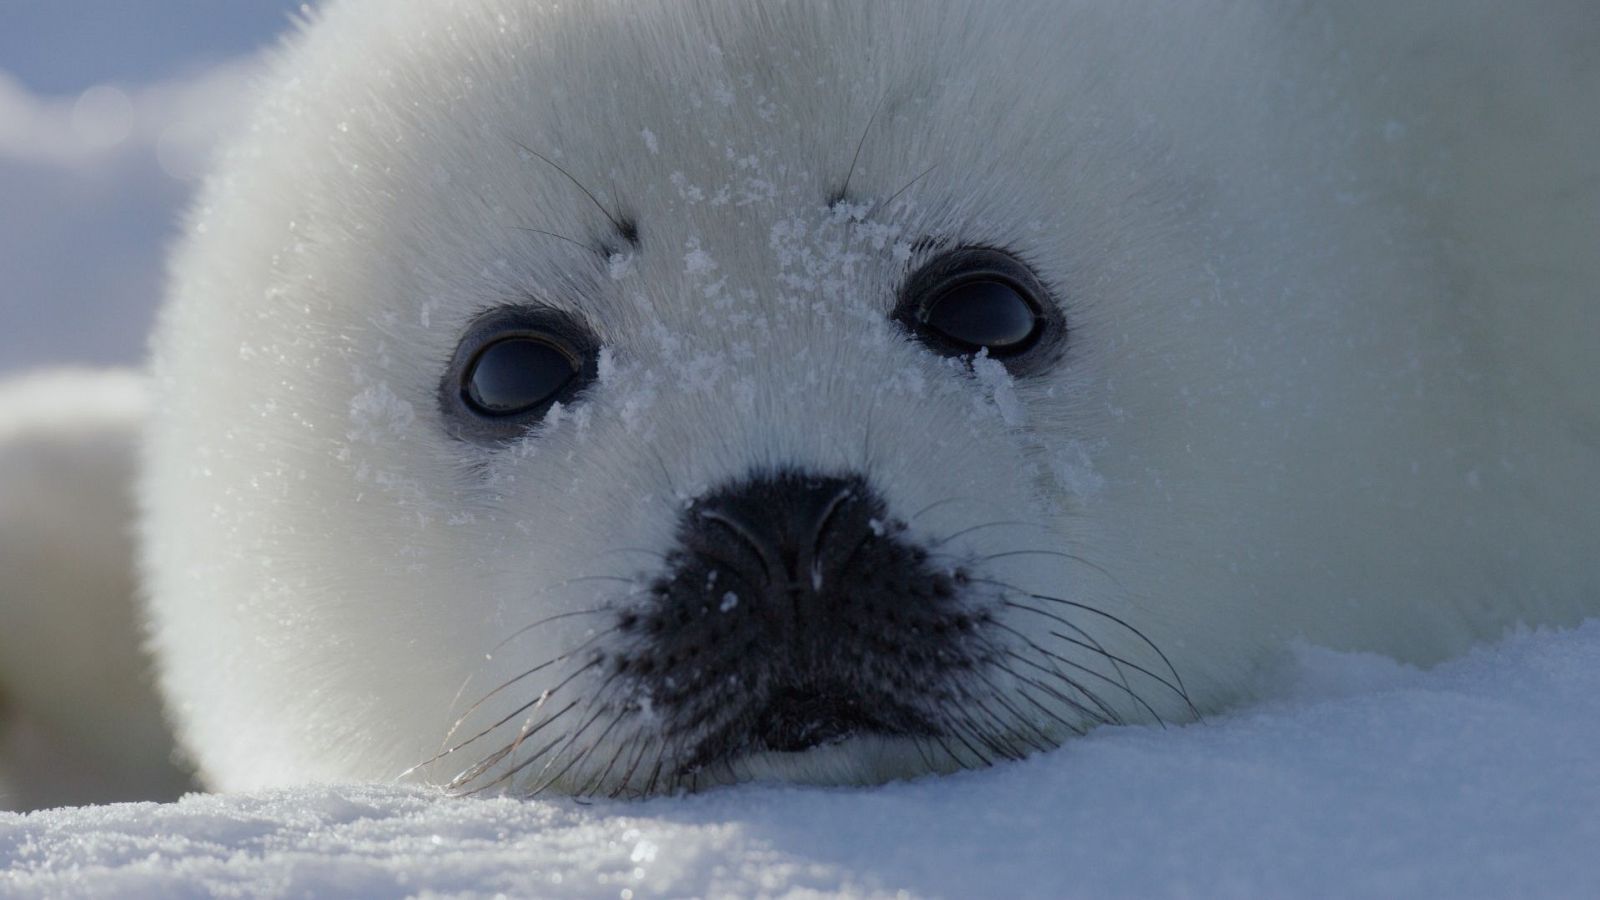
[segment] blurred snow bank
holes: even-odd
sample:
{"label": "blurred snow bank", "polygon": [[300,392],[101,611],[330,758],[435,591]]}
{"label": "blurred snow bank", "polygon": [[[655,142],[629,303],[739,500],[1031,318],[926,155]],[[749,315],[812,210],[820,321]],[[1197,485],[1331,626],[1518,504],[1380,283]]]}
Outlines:
{"label": "blurred snow bank", "polygon": [[250,796],[193,796],[171,805],[138,804],[0,816],[0,893],[9,897],[231,895],[387,895],[636,897],[675,895],[1088,896],[1592,896],[1600,872],[1600,620],[1571,631],[1523,633],[1426,673],[1367,655],[1304,650],[1279,699],[1206,724],[1179,729],[1103,729],[1052,754],[986,771],[861,791],[749,786],[642,804],[442,799],[422,791],[375,787],[305,789]]}
{"label": "blurred snow bank", "polygon": [[99,84],[73,95],[43,96],[29,91],[19,80],[0,70],[0,220],[0,373],[51,363],[118,364],[142,359],[145,335],[160,292],[163,252],[177,231],[180,212],[220,136],[231,130],[248,109],[249,86],[260,65],[250,56],[174,78],[141,85]]}

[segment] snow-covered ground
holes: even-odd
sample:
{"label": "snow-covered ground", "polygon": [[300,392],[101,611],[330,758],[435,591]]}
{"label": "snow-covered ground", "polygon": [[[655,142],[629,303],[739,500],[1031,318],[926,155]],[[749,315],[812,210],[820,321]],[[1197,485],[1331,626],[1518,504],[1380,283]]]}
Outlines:
{"label": "snow-covered ground", "polygon": [[8,897],[345,896],[545,896],[602,897],[808,895],[1111,897],[1220,896],[1595,897],[1600,889],[1600,620],[1574,630],[1523,633],[1426,673],[1374,657],[1305,649],[1277,701],[1183,729],[1104,729],[1051,754],[985,771],[861,791],[748,786],[644,803],[446,799],[415,790],[379,787],[321,788],[247,796],[193,796],[171,805],[137,804],[0,815],[0,894]]}

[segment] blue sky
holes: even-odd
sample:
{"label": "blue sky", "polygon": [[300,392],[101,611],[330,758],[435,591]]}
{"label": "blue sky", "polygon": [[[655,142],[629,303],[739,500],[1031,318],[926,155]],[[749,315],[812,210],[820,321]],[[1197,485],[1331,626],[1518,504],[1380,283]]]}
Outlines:
{"label": "blue sky", "polygon": [[75,93],[103,81],[141,82],[173,77],[196,65],[250,52],[271,41],[301,4],[287,0],[145,0],[97,2],[90,0],[8,0],[0,6],[0,66],[33,91],[48,94]]}
{"label": "blue sky", "polygon": [[[0,3],[0,299],[0,375],[55,364],[136,364],[143,356],[146,336],[161,289],[163,261],[206,155],[218,135],[237,125],[239,93],[248,81],[253,57],[287,27],[299,4],[282,0],[5,0]],[[93,88],[110,103],[78,103],[84,91]]]}

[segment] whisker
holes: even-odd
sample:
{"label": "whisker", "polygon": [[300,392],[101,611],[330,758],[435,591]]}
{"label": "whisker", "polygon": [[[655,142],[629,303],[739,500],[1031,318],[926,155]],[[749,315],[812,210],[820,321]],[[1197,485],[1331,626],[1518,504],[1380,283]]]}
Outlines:
{"label": "whisker", "polygon": [[535,151],[520,141],[510,138],[515,145],[530,155],[542,161],[554,169],[577,187],[601,212],[617,231],[631,242],[635,239],[629,236],[630,228],[610,212],[594,193],[565,169],[548,157]]}
{"label": "whisker", "polygon": [[[1079,711],[1102,724],[1126,724],[1120,716],[1094,692],[1082,683],[1054,667],[1054,662],[1060,660],[1015,630],[1001,624],[1000,627],[1021,638],[1037,653],[1053,664],[1048,667],[1021,654],[1011,652],[1009,656],[1055,679],[1084,697],[1096,709],[1091,709],[1063,695],[1058,695],[1059,699],[1072,704]],[[1048,686],[1041,682],[1040,686],[1048,690]],[[1083,670],[1095,675],[1091,670]]]}
{"label": "whisker", "polygon": [[[606,726],[595,740],[590,742],[586,748],[582,749],[581,753],[575,754],[553,775],[548,778],[544,778],[544,771],[539,773],[539,777],[544,779],[544,783],[525,794],[531,798],[535,798],[546,791],[553,785],[562,779],[562,775],[565,775],[573,769],[573,765],[577,765],[589,756],[594,751],[611,731],[625,716],[618,716],[611,718],[611,724]],[[605,708],[595,709],[595,716],[590,716],[588,721],[584,723],[581,728],[573,732],[573,736],[568,742],[568,747],[574,744],[583,733],[588,731],[590,726],[600,721],[600,714],[605,713]],[[544,769],[549,770],[550,765],[555,765],[555,761],[560,758],[565,751],[564,747],[544,765]]]}
{"label": "whisker", "polygon": [[594,246],[555,232],[530,227],[509,225],[504,227],[522,232],[540,235],[560,240],[582,249],[587,253],[596,253],[602,249]]}
{"label": "whisker", "polygon": [[1049,556],[1074,562],[1083,565],[1101,573],[1114,580],[1110,573],[1102,567],[1083,558],[1066,552],[1056,550],[1027,548],[1000,552],[979,557],[977,562],[985,563],[1000,559],[1025,556]]}
{"label": "whisker", "polygon": [[999,520],[979,524],[967,527],[942,537],[927,546],[931,549],[941,547],[953,540],[974,532],[990,528],[1006,526],[1020,526],[1046,529],[1046,527],[1037,523],[1019,520]]}
{"label": "whisker", "polygon": [[657,748],[656,758],[643,792],[646,797],[652,795],[659,778],[664,762],[666,747],[664,743]]}
{"label": "whisker", "polygon": [[883,105],[883,101],[881,98],[864,128],[853,155],[845,180],[833,199],[832,203],[837,203],[845,200],[848,195],[849,186],[866,140]]}
{"label": "whisker", "polygon": [[[594,615],[604,613],[612,610],[613,606],[607,605],[588,609],[564,612],[546,617],[516,630],[495,645],[490,651],[491,655],[501,650],[512,641],[534,629],[542,626],[551,622],[587,615]],[[599,580],[610,576],[585,576],[584,578],[563,582],[552,589],[561,587],[584,580]],[[632,580],[622,579],[632,584]]]}
{"label": "whisker", "polygon": [[908,523],[914,522],[920,517],[933,510],[952,503],[961,502],[977,502],[976,498],[960,496],[953,496],[937,501],[931,503],[923,507],[907,518]]}
{"label": "whisker", "polygon": [[997,759],[1006,759],[1009,755],[1006,750],[995,741],[986,729],[979,726],[969,712],[963,711],[961,716],[944,719],[943,726],[945,730],[970,749],[981,746],[984,756],[983,765],[993,765]]}
{"label": "whisker", "polygon": [[[540,694],[538,698],[525,704],[474,735],[418,765],[426,765],[459,751],[529,710],[543,705],[559,691],[586,671],[600,664],[597,660],[586,664],[571,673],[554,687]],[[562,661],[569,653],[527,671],[490,692],[474,704],[451,731],[452,735],[463,720],[495,694],[536,671]],[[572,652],[582,649],[581,645]]]}
{"label": "whisker", "polygon": [[[1018,688],[1018,694],[1037,709],[1077,736],[1083,736],[1088,730],[1079,724],[1067,722],[1043,704],[1024,688]],[[1026,685],[1049,693],[1049,689],[1035,680],[1016,672],[1007,666],[1003,670]]]}
{"label": "whisker", "polygon": [[[571,733],[565,745],[548,761],[538,777],[542,779],[549,769],[607,710],[606,702],[610,687],[620,673],[614,672],[597,690],[591,704],[596,710],[578,729]],[[546,789],[575,764],[588,751],[584,751],[576,756],[559,772],[548,780],[540,787],[526,796],[532,796]]]}
{"label": "whisker", "polygon": [[[997,623],[997,627],[1007,631],[1024,640],[1031,649],[1049,659],[1063,664],[1125,691],[1129,696],[1159,722],[1164,726],[1165,722],[1161,717],[1137,692],[1100,672],[1047,650],[1011,627]],[[1120,715],[1114,712],[1093,693],[1075,681],[1074,686],[1088,697],[1098,707],[1105,711],[1115,724],[1126,724]]]}
{"label": "whisker", "polygon": [[606,551],[601,555],[607,555],[623,553],[634,553],[650,555],[663,562],[669,561],[668,555],[661,551],[649,548],[633,547],[615,547]]}
{"label": "whisker", "polygon": [[[460,773],[447,784],[447,789],[458,789],[474,781],[502,760],[516,751],[526,738],[558,720],[568,712],[579,705],[580,700],[573,700],[556,713],[548,717],[532,728],[521,730],[517,738],[472,766]],[[477,793],[499,783],[499,779],[492,783],[473,790],[468,793]],[[563,738],[557,737],[557,742]]]}
{"label": "whisker", "polygon": [[[982,699],[974,698],[972,701],[985,717],[994,734],[1003,739],[1017,752],[1019,758],[1026,756],[1026,752],[1029,748],[1034,752],[1046,752],[1054,747],[1048,742],[1042,744],[1038,743],[1022,729],[1020,721],[1008,720],[994,712]],[[1000,698],[995,694],[989,697],[999,703]]]}
{"label": "whisker", "polygon": [[[590,744],[543,785],[531,792],[528,796],[536,796],[557,782],[569,770],[587,760],[619,723],[628,717],[627,710],[621,710]],[[608,773],[625,745],[619,744],[606,768],[596,777],[603,782],[604,775]],[[585,782],[579,789],[571,792],[575,796],[582,797],[590,793],[590,785],[599,783],[593,780]]]}
{"label": "whisker", "polygon": [[567,738],[562,735],[558,735],[523,762],[494,780],[467,793],[468,797],[488,792],[511,779],[522,770],[548,753]]}
{"label": "whisker", "polygon": [[887,210],[894,201],[925,177],[937,168],[937,164],[928,167],[896,191],[875,205],[869,214],[869,217],[874,216],[881,211]]}
{"label": "whisker", "polygon": [[1138,629],[1119,617],[1083,603],[1031,592],[1004,582],[987,579],[972,579],[1004,588],[1037,600],[1056,603],[1083,611],[1106,619],[1126,629],[1150,648],[1162,661],[1172,676],[1182,696],[1187,699],[1189,695],[1179,673],[1159,647]]}
{"label": "whisker", "polygon": [[[1085,630],[1061,618],[1055,617],[1041,610],[1021,604],[1014,605],[1055,619],[1070,628],[1084,640],[1079,641],[1051,631],[1053,636],[1097,653],[1108,660],[1125,690],[1132,694],[1133,689],[1123,668],[1124,663],[1164,683],[1164,681],[1141,667],[1107,651],[1102,644]],[[1004,601],[1009,605],[1015,603],[1008,598]]]}
{"label": "whisker", "polygon": [[622,776],[616,788],[608,795],[608,799],[616,799],[631,784],[638,766],[643,760],[650,746],[650,742],[640,739],[642,735],[636,733],[634,742],[637,748],[632,760],[627,769]]}
{"label": "whisker", "polygon": [[[1067,620],[1043,610],[1008,600],[1004,600],[1006,606],[1035,613],[1064,625],[1089,641],[1089,643],[1052,631],[1050,635],[1101,655],[1117,667],[1120,675],[1120,666],[1125,666],[1147,676],[1176,695],[1198,717],[1198,713],[1190,699],[1179,687],[1163,677],[1136,663],[1108,651],[1079,627]],[[1124,687],[1128,687],[1125,675],[1122,679]]]}
{"label": "whisker", "polygon": [[946,733],[963,745],[977,758],[983,767],[990,767],[994,765],[994,759],[976,748],[966,738],[956,726],[962,724],[959,720],[945,719],[943,723],[946,727]]}
{"label": "whisker", "polygon": [[[1002,663],[993,663],[1002,671],[1024,683],[1028,684],[1066,705],[1096,724],[1112,724],[1102,713],[1085,705],[1081,702],[1060,692],[1046,683],[1025,675]],[[1083,692],[1081,685],[1062,673],[1045,667],[1016,653],[1007,653],[1009,658],[1030,666],[1058,680],[1068,687],[1075,691]],[[1081,725],[1068,722],[1052,714],[1053,718],[1079,735],[1086,734],[1088,729]]]}
{"label": "whisker", "polygon": [[[558,759],[565,748],[571,746],[605,710],[604,705],[599,705],[594,714],[577,730],[566,735],[557,735],[554,739],[525,760],[517,764],[493,781],[475,790],[474,793],[486,791],[513,779],[530,765],[542,758],[558,745],[562,747],[546,765],[546,769]],[[605,686],[610,684],[609,678],[599,693],[603,694]],[[520,744],[520,739],[515,743]]]}
{"label": "whisker", "polygon": [[[1041,745],[1028,738],[1028,743],[1041,753],[1054,748],[1055,744],[1030,718],[1024,715],[1018,710],[1006,699],[1001,691],[987,677],[981,680],[989,690],[989,696],[1006,711],[1010,714],[1012,721],[1033,730],[1045,743]],[[997,716],[984,705],[982,700],[977,700],[978,705],[994,719],[999,720]]]}

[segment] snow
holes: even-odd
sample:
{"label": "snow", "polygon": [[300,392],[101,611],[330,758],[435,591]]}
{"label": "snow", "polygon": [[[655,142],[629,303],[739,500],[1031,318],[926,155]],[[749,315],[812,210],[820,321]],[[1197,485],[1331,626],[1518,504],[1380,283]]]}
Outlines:
{"label": "snow", "polygon": [[752,785],[642,803],[443,798],[422,789],[378,786],[320,787],[245,796],[194,795],[172,805],[132,804],[0,815],[0,894],[9,897],[255,895],[642,897],[666,895],[1059,896],[1592,896],[1600,876],[1600,620],[1569,631],[1524,632],[1426,672],[1367,655],[1301,648],[1271,701],[1185,728],[1107,728],[1028,761],[960,775],[854,790]]}
{"label": "snow", "polygon": [[982,386],[987,397],[994,405],[1006,425],[1012,427],[1020,427],[1026,423],[1025,409],[1015,390],[1015,384],[1009,372],[1001,361],[989,357],[987,348],[971,358],[970,364],[974,375]]}

